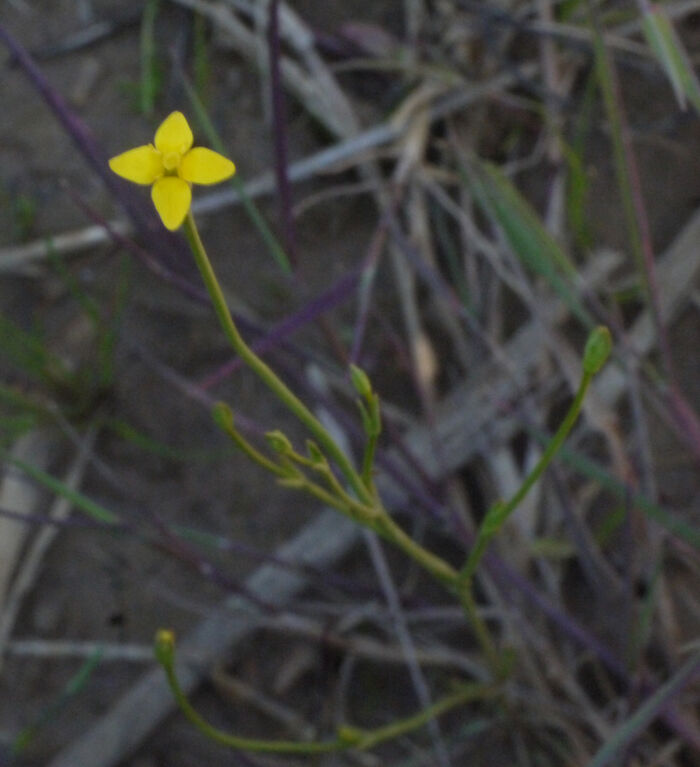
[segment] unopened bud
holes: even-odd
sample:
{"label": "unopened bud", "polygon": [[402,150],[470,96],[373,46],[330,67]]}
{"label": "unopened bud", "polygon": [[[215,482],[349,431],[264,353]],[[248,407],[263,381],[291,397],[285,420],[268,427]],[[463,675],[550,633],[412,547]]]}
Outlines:
{"label": "unopened bud", "polygon": [[265,437],[270,447],[273,451],[282,455],[287,455],[293,452],[293,447],[290,441],[284,433],[279,430],[275,430],[267,433]]}
{"label": "unopened bud", "polygon": [[160,664],[166,667],[172,665],[174,657],[175,647],[175,636],[173,631],[165,629],[159,629],[156,634],[154,642],[154,651],[156,658]]}
{"label": "unopened bud", "polygon": [[234,419],[232,410],[226,402],[219,401],[212,407],[212,417],[216,424],[225,431],[228,431],[232,429],[234,424]]}
{"label": "unopened bud", "polygon": [[594,375],[598,373],[605,363],[609,356],[612,349],[612,337],[608,328],[604,326],[597,326],[590,334],[587,341],[584,352],[583,365],[584,372],[590,375]]}
{"label": "unopened bud", "polygon": [[353,364],[349,367],[352,384],[359,395],[364,398],[368,398],[372,392],[372,388],[370,380],[366,373],[359,367]]}

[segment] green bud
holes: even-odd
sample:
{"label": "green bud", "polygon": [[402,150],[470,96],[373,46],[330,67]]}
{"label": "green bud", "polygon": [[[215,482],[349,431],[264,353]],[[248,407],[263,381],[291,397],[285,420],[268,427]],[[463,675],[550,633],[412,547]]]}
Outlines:
{"label": "green bud", "polygon": [[608,358],[612,349],[612,337],[608,328],[604,326],[597,326],[590,334],[584,350],[583,367],[585,373],[591,375],[597,374],[603,366]]}
{"label": "green bud", "polygon": [[168,667],[172,666],[174,660],[175,644],[175,636],[173,631],[165,629],[159,629],[156,634],[154,642],[154,653],[157,660],[163,667]]}
{"label": "green bud", "polygon": [[292,444],[285,434],[279,430],[269,431],[265,436],[270,448],[275,452],[282,455],[288,455],[294,452]]}
{"label": "green bud", "polygon": [[369,398],[372,393],[372,388],[370,380],[366,373],[359,367],[353,364],[351,364],[349,368],[352,383],[357,393],[364,398]]}
{"label": "green bud", "polygon": [[212,416],[214,421],[219,427],[225,431],[228,431],[232,429],[234,424],[234,419],[232,410],[225,402],[219,401],[212,407]]}
{"label": "green bud", "polygon": [[318,446],[315,442],[311,440],[306,441],[307,452],[310,460],[315,464],[321,466],[325,465],[327,462],[325,457]]}

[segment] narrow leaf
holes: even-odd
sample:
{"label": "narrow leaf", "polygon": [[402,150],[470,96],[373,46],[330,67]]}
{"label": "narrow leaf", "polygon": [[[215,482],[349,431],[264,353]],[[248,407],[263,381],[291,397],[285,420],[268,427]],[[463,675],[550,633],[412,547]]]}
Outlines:
{"label": "narrow leaf", "polygon": [[644,8],[643,17],[643,28],[646,39],[667,75],[680,107],[685,110],[689,101],[700,114],[700,82],[695,74],[690,60],[685,49],[676,32],[674,27],[661,6],[654,5]]}
{"label": "narrow leaf", "polygon": [[512,250],[526,268],[546,281],[584,326],[591,328],[595,323],[576,295],[572,284],[576,275],[576,268],[562,248],[544,226],[537,213],[507,177],[493,164],[482,161],[474,161],[464,172],[465,180],[483,211],[502,231]]}

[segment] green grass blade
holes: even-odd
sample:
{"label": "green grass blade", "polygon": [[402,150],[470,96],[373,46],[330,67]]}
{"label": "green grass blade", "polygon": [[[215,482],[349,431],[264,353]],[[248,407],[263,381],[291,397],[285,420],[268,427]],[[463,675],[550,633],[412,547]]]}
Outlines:
{"label": "green grass blade", "polygon": [[78,671],[68,682],[55,700],[43,709],[35,722],[22,730],[12,743],[11,750],[12,755],[17,757],[24,751],[41,728],[53,719],[64,708],[71,698],[75,697],[86,685],[100,662],[103,652],[102,648],[97,648],[93,654],[84,662]]}
{"label": "green grass blade", "polygon": [[140,42],[141,75],[139,91],[139,103],[141,111],[144,115],[149,116],[153,113],[156,98],[160,85],[160,78],[156,56],[155,38],[154,33],[159,4],[159,0],[148,0],[144,9],[141,26]]}
{"label": "green grass blade", "polygon": [[236,447],[227,445],[222,447],[202,448],[193,447],[185,448],[178,448],[159,441],[141,432],[125,421],[117,419],[113,419],[104,424],[107,428],[114,432],[117,436],[140,450],[173,462],[195,462],[208,463],[218,461],[229,457],[237,453]]}
{"label": "green grass blade", "polygon": [[474,161],[461,172],[475,199],[485,214],[500,228],[514,253],[529,271],[544,279],[585,327],[592,328],[595,322],[576,295],[572,283],[578,271],[562,248],[545,228],[536,212],[506,176],[493,164],[483,161]]}
{"label": "green grass blade", "polygon": [[[268,250],[281,269],[287,274],[291,274],[292,270],[289,260],[284,250],[250,196],[245,191],[245,184],[237,171],[230,179],[230,183],[236,191],[249,218],[263,239]],[[195,89],[183,72],[182,75],[182,82],[196,118],[212,147],[217,151],[228,157],[228,153],[210,118],[206,109]]]}
{"label": "green grass blade", "polygon": [[[631,492],[629,487],[615,477],[596,462],[572,450],[564,445],[559,452],[559,460],[570,466],[582,475],[597,482],[605,490],[618,500],[638,509],[649,518],[694,548],[700,549],[700,529],[685,521],[676,517],[668,510],[641,494]],[[616,527],[623,522],[624,508],[619,516],[611,515],[607,522],[611,526]],[[542,445],[547,444],[547,438],[544,434],[527,429]],[[613,531],[602,527],[597,538],[604,538]]]}
{"label": "green grass blade", "polygon": [[71,376],[62,360],[49,352],[43,339],[37,331],[29,332],[24,330],[11,320],[0,313],[0,356],[33,381],[54,384],[58,383],[68,386],[71,380]]}
{"label": "green grass blade", "polygon": [[700,84],[687,53],[671,22],[660,5],[654,5],[644,8],[642,21],[644,34],[652,50],[658,59],[670,82],[680,107],[686,110],[688,100],[699,114],[700,112]]}
{"label": "green grass blade", "polygon": [[210,69],[206,31],[206,20],[204,15],[195,12],[193,20],[193,59],[194,81],[196,92],[203,105],[207,100],[207,93],[210,80]]}
{"label": "green grass blade", "polygon": [[50,474],[29,463],[6,454],[3,456],[0,452],[0,457],[25,473],[29,477],[55,494],[64,498],[81,511],[99,522],[111,525],[119,524],[121,520],[118,515],[73,489]]}

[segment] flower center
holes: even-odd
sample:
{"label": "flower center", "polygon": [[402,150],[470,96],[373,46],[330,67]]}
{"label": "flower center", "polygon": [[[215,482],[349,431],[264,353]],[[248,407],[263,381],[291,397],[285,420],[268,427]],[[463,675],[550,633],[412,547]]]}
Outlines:
{"label": "flower center", "polygon": [[163,165],[166,171],[172,171],[176,169],[179,165],[181,157],[180,152],[168,152],[162,155],[162,159]]}

